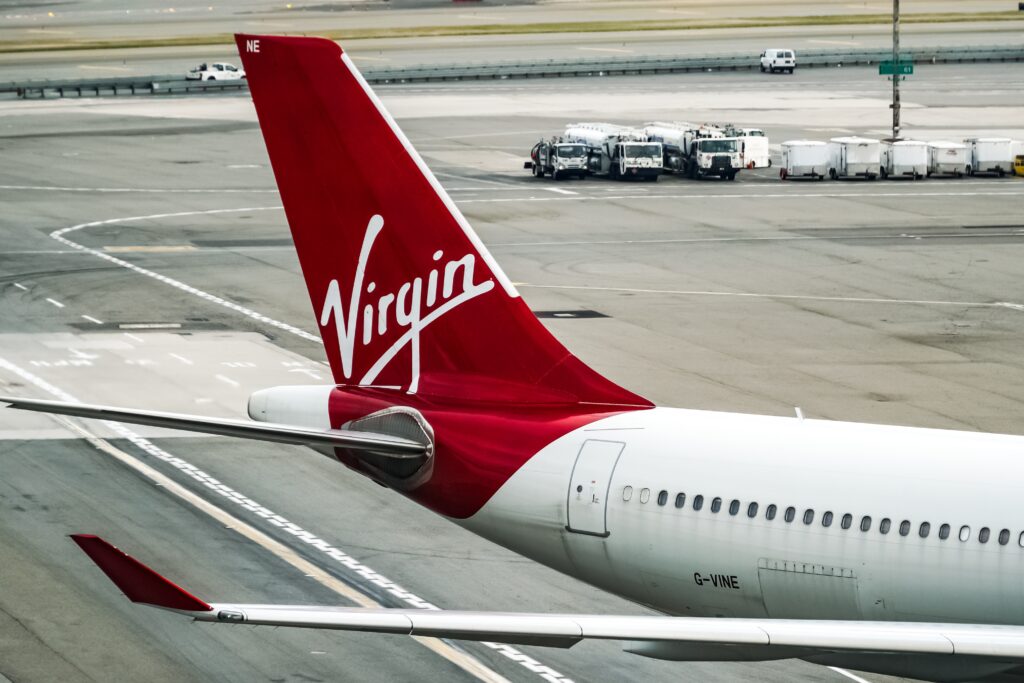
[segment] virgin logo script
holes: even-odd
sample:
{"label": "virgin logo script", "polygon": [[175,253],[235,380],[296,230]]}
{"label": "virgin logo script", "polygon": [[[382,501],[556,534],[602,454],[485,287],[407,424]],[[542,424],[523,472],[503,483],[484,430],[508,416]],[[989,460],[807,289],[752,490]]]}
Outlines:
{"label": "virgin logo script", "polygon": [[491,279],[474,283],[476,255],[472,253],[441,263],[445,253],[438,249],[431,256],[436,265],[423,277],[417,276],[403,283],[393,292],[379,292],[376,282],[365,283],[366,272],[376,239],[384,228],[384,218],[375,214],[368,222],[351,286],[347,308],[343,305],[341,287],[336,278],[330,282],[320,317],[320,326],[325,326],[334,316],[344,378],[351,379],[357,351],[363,352],[377,340],[398,333],[397,339],[381,354],[357,383],[361,385],[373,384],[379,374],[402,349],[409,345],[412,356],[409,394],[417,391],[420,372],[420,333],[430,324],[462,304],[493,289],[495,282]]}

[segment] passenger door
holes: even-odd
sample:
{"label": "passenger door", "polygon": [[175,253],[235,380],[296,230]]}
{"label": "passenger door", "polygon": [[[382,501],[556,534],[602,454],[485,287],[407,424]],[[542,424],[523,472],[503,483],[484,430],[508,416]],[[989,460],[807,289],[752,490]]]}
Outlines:
{"label": "passenger door", "polygon": [[609,535],[606,522],[607,505],[612,475],[625,444],[621,442],[597,440],[586,440],[580,450],[571,475],[567,497],[567,530],[572,532],[604,537]]}

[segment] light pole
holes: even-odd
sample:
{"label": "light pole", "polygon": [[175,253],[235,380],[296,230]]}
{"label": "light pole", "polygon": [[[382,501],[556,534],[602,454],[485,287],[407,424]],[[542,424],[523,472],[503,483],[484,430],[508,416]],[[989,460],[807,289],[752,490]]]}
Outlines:
{"label": "light pole", "polygon": [[893,111],[892,126],[892,137],[894,140],[898,138],[900,130],[900,97],[899,90],[900,74],[899,17],[900,0],[893,0],[893,54],[892,58],[893,70],[892,80],[893,84],[893,101],[891,107]]}

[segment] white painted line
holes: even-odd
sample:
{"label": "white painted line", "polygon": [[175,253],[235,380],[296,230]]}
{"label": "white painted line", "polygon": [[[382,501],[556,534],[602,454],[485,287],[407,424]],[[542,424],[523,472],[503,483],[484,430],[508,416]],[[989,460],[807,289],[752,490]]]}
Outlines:
{"label": "white painted line", "polygon": [[273,326],[315,343],[322,344],[320,337],[294,326],[271,318],[255,311],[186,284],[182,282],[139,266],[99,250],[90,248],[68,239],[65,235],[83,228],[165,218],[274,210],[281,210],[281,206],[251,207],[235,209],[222,209],[191,211],[119,218],[80,224],[54,231],[50,236],[61,243],[137,273],[154,279],[177,289],[198,297],[206,301],[229,309],[259,322]]}
{"label": "white painted line", "polygon": [[194,365],[193,361],[183,356],[176,353],[169,353],[168,355],[172,357],[186,365]]}
{"label": "white painted line", "polygon": [[[344,583],[283,544],[224,509],[206,500],[144,462],[98,437],[76,422],[60,416],[50,416],[98,449],[145,476],[157,485],[272,553],[298,570],[361,607],[381,607],[385,606]],[[386,590],[411,606],[423,609],[440,609],[434,605],[419,598],[327,542],[224,484],[190,463],[171,454],[119,423],[101,422],[148,455],[167,463],[185,475],[199,482],[212,492],[273,524],[357,574],[364,580]],[[415,640],[480,680],[490,683],[509,683],[506,679],[470,655],[438,639],[413,636]],[[76,398],[52,384],[0,357],[0,366],[62,401],[79,402]],[[559,682],[572,683],[560,677]]]}
{"label": "white painted line", "polygon": [[102,321],[96,318],[82,313],[81,317],[86,320],[95,324],[102,325],[103,323]]}
{"label": "white painted line", "polygon": [[546,191],[559,194],[566,195],[578,195],[579,193],[564,189],[558,188],[544,188]]}
{"label": "white painted line", "polygon": [[145,342],[143,338],[138,336],[131,333],[130,333],[125,332],[124,335],[129,338],[137,342],[141,343]]}
{"label": "white painted line", "polygon": [[30,289],[20,283],[16,282],[14,283],[13,283],[15,287],[23,291],[27,291]]}
{"label": "white painted line", "polygon": [[118,325],[119,329],[131,330],[162,329],[178,329],[182,327],[181,323],[122,323]]}
{"label": "white painted line", "polygon": [[120,188],[86,187],[46,186],[30,185],[0,185],[0,190],[64,192],[127,193],[163,194],[248,194],[277,193],[277,189],[222,188],[224,189],[192,188],[171,189],[165,188]]}
{"label": "white painted line", "polygon": [[863,678],[843,669],[836,667],[827,667],[835,672],[840,674],[858,683],[871,683],[871,682]]}
{"label": "white painted line", "polygon": [[1013,196],[1024,198],[1024,190],[999,192],[994,191],[964,192],[829,192],[807,193],[788,192],[778,193],[743,193],[697,194],[681,193],[677,194],[593,195],[581,195],[573,197],[510,197],[462,200],[461,204],[478,203],[499,203],[533,201],[549,202],[562,201],[657,200],[661,199],[690,200],[781,199],[806,198],[828,198],[832,199],[855,198],[883,198],[887,197],[910,198],[965,196]]}
{"label": "white painted line", "polygon": [[50,303],[58,308],[63,308],[66,306],[62,303],[52,298],[46,298],[46,301]]}
{"label": "white painted line", "polygon": [[234,387],[240,386],[240,383],[232,379],[220,374],[217,374],[213,376],[217,379]]}
{"label": "white painted line", "polygon": [[826,301],[831,302],[938,306],[950,306],[979,308],[1011,308],[1024,311],[1024,305],[1005,302],[980,302],[933,300],[918,300],[828,296],[738,292],[690,290],[677,290],[571,285],[555,285],[521,284],[523,288],[594,291],[691,296],[701,296],[785,300]]}

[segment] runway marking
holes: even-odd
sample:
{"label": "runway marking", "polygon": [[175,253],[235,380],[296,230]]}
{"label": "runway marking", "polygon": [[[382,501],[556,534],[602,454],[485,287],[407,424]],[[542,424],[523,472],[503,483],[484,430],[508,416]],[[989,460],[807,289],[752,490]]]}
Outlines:
{"label": "runway marking", "polygon": [[572,191],[559,188],[542,188],[546,191],[559,194],[566,195],[578,195],[578,193]]}
{"label": "runway marking", "polygon": [[691,244],[742,242],[828,241],[861,241],[907,239],[917,240],[963,238],[1024,237],[1024,230],[1010,232],[973,232],[918,234],[911,233],[860,235],[787,235],[758,237],[752,236],[689,238],[660,238],[629,240],[605,240],[551,241],[501,243],[490,244],[490,248],[513,247],[586,246],[615,245]]}
{"label": "runway marking", "polygon": [[95,324],[102,325],[103,323],[102,321],[96,318],[86,314],[82,314],[81,317],[86,320]]}
{"label": "runway marking", "polygon": [[124,335],[129,338],[139,343],[143,343],[144,339],[138,336],[131,333],[130,333],[125,332]]}
{"label": "runway marking", "polygon": [[220,374],[213,375],[218,380],[228,384],[234,387],[239,387],[240,383],[232,379]]}
{"label": "runway marking", "polygon": [[175,217],[275,210],[281,210],[281,205],[267,207],[251,207],[232,209],[219,209],[191,211],[118,218],[79,224],[52,232],[50,236],[62,244],[87,253],[190,294],[243,315],[249,318],[285,331],[317,344],[322,344],[320,337],[292,325],[271,318],[253,310],[186,284],[180,281],[141,267],[96,249],[91,248],[70,240],[65,235],[85,228],[98,226]]}
{"label": "runway marking", "polygon": [[12,284],[17,288],[23,291],[29,291],[29,288],[21,284],[21,283],[16,282]]}
{"label": "runway marking", "polygon": [[[321,337],[203,291],[174,279],[140,267],[101,251],[73,242],[63,235],[89,227],[163,218],[254,211],[281,210],[282,206],[231,208],[157,214],[88,222],[55,231],[49,235],[61,243],[159,281],[213,303],[322,345]],[[440,609],[397,585],[301,528],[275,515],[282,522],[269,521],[329,555],[376,585],[383,587],[413,607],[428,609]],[[480,642],[552,683],[571,683],[573,681],[552,668],[508,645],[488,642]],[[473,659],[488,674],[474,673],[483,680],[498,681],[506,680]],[[180,460],[149,444],[153,448],[174,460]],[[230,489],[218,482],[217,492]],[[232,491],[232,495],[256,503]],[[141,338],[125,333],[129,337],[141,342]],[[459,656],[471,657],[459,652]],[[190,468],[195,467],[181,461]],[[246,505],[246,509],[255,509]]]}
{"label": "runway marking", "polygon": [[[362,607],[379,608],[383,605],[337,579],[283,544],[224,509],[203,498],[154,468],[92,433],[86,428],[64,417],[51,415],[53,419],[78,434],[92,445],[145,476],[157,485],[257,544],[323,585]],[[390,587],[390,591],[413,605],[413,598],[431,609],[440,609],[417,598],[328,543],[219,481],[190,463],[167,452],[120,423],[101,421],[104,425],[146,453],[170,465],[230,501],[256,514],[360,574],[375,584]],[[471,656],[438,639],[413,636],[415,640],[477,678],[488,683],[509,683],[506,679]],[[76,398],[56,386],[0,357],[0,366],[62,401],[79,402]]]}
{"label": "runway marking", "polygon": [[708,290],[678,290],[572,285],[557,285],[523,284],[520,287],[544,289],[598,291],[689,296],[706,296],[782,300],[800,300],[857,303],[923,305],[992,308],[1010,308],[1024,311],[1024,305],[1007,302],[981,302],[930,300],[889,299],[881,298],[804,295],[716,291]]}
{"label": "runway marking", "polygon": [[277,193],[277,189],[254,189],[232,188],[217,189],[203,188],[115,188],[93,187],[81,187],[21,185],[0,185],[0,190],[39,191],[82,192],[113,193],[150,193],[189,194],[228,194]]}
{"label": "runway marking", "polygon": [[124,246],[104,246],[103,250],[109,253],[171,253],[195,251],[198,248],[193,245],[128,245]]}
{"label": "runway marking", "polygon": [[990,191],[970,192],[885,192],[881,193],[865,192],[780,193],[732,193],[710,194],[655,194],[581,195],[573,197],[525,197],[470,199],[463,200],[460,204],[481,203],[498,203],[535,201],[542,202],[562,201],[627,200],[683,199],[756,199],[827,198],[840,199],[844,198],[925,197],[974,196],[1015,196],[1024,198],[1024,190],[1001,192]]}
{"label": "runway marking", "polygon": [[577,47],[577,50],[584,51],[604,52],[619,53],[633,53],[636,51],[628,49],[610,48],[586,47]]}
{"label": "runway marking", "polygon": [[169,353],[168,355],[178,360],[182,363],[186,365],[194,365],[193,361],[181,355],[174,353]]}
{"label": "runway marking", "polygon": [[858,683],[872,683],[867,680],[841,668],[831,666],[826,668],[828,668]]}
{"label": "runway marking", "polygon": [[46,298],[46,301],[58,308],[65,308],[65,305],[59,301],[56,300],[52,298]]}

